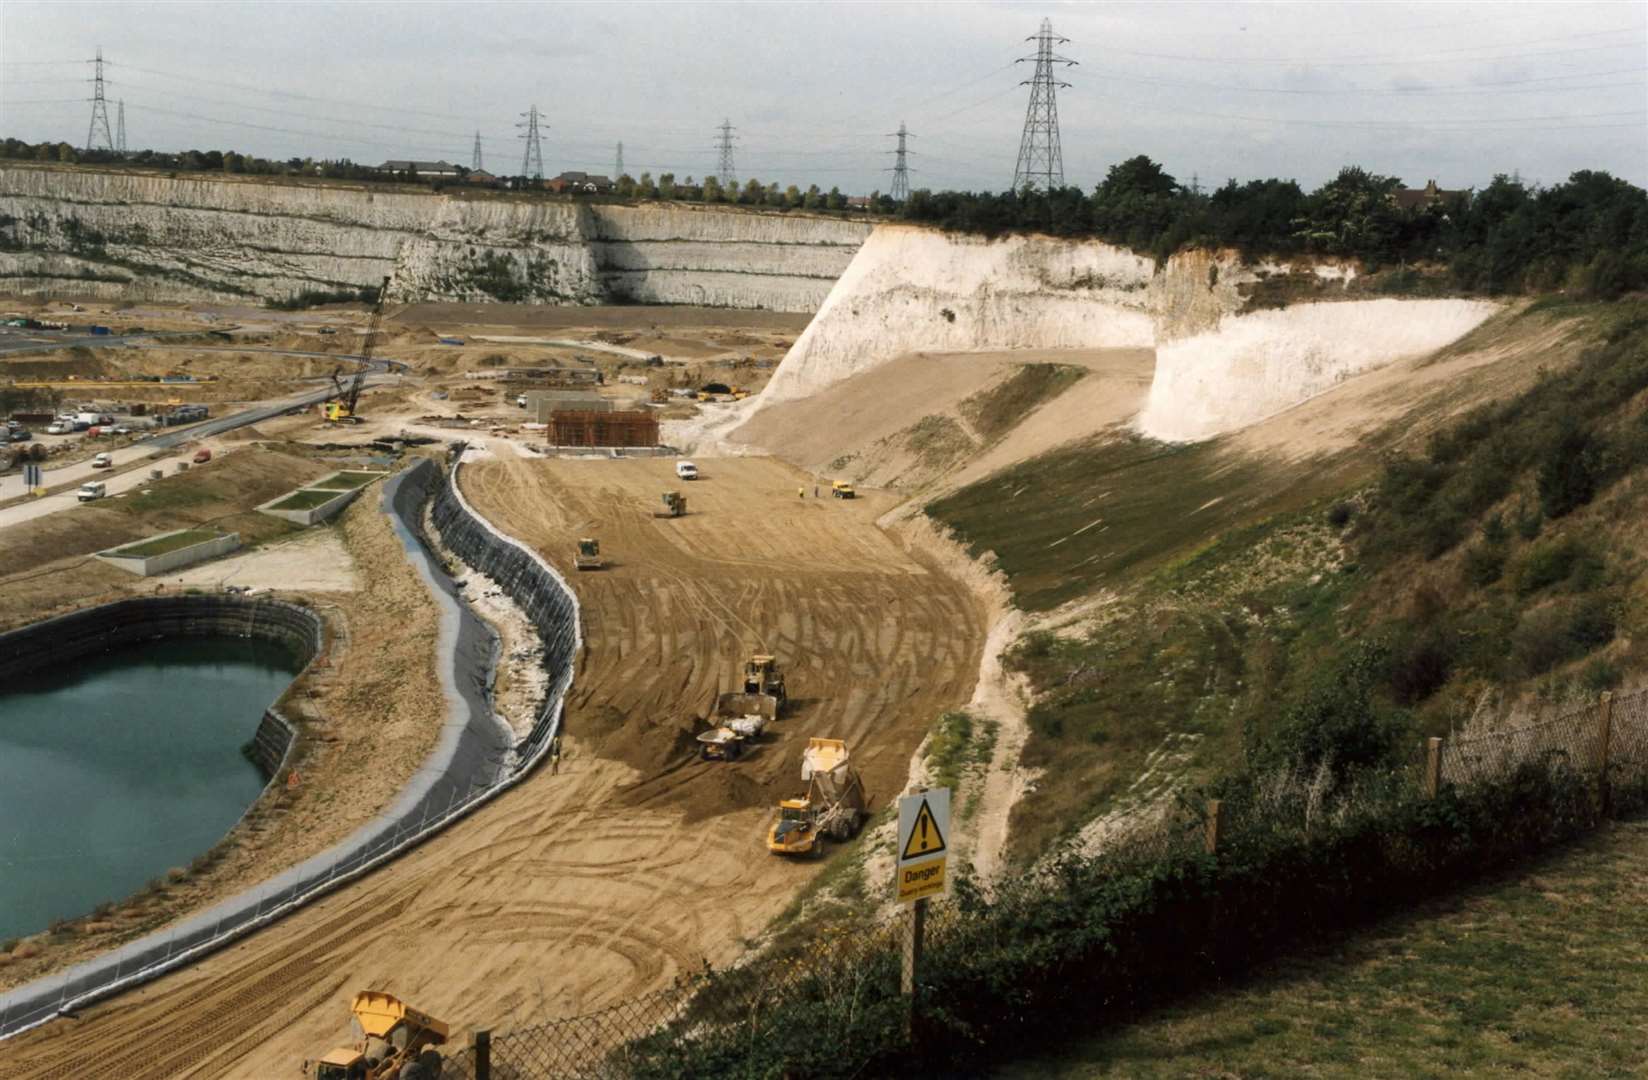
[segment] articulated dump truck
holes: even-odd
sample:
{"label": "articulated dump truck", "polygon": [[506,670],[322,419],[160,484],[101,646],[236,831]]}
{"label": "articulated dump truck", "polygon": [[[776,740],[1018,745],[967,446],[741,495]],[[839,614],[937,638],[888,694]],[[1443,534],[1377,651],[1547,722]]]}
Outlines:
{"label": "articulated dump truck", "polygon": [[447,1024],[403,1003],[390,994],[364,990],[356,995],[351,1006],[356,1041],[350,1046],[330,1051],[315,1064],[314,1080],[441,1080],[442,1057],[433,1047],[444,1044],[451,1033]]}
{"label": "articulated dump truck", "polygon": [[822,856],[824,836],[842,842],[855,835],[869,816],[867,808],[868,799],[860,776],[850,763],[847,746],[842,739],[812,737],[803,756],[802,779],[809,784],[804,797],[780,800],[778,813],[769,830],[768,847],[773,854]]}
{"label": "articulated dump truck", "polygon": [[758,737],[768,724],[777,719],[786,699],[785,680],[773,656],[755,654],[745,665],[742,691],[719,694],[709,729],[697,736],[703,760],[737,760],[745,750],[747,742]]}

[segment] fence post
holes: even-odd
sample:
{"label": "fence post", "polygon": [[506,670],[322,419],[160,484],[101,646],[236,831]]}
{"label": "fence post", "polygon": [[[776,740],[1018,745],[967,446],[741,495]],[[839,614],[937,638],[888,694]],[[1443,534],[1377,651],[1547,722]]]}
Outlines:
{"label": "fence post", "polygon": [[911,916],[909,932],[904,944],[901,983],[901,989],[906,999],[904,1022],[905,1035],[907,1039],[913,1039],[916,1003],[915,986],[923,950],[925,922],[928,900],[922,897],[911,904]]}
{"label": "fence post", "polygon": [[474,1034],[475,1070],[475,1080],[491,1080],[491,1042],[490,1031],[486,1029],[479,1029]]}
{"label": "fence post", "polygon": [[1605,691],[1601,694],[1600,703],[1596,760],[1599,808],[1602,815],[1607,817],[1611,808],[1611,788],[1609,780],[1609,763],[1611,744],[1611,734],[1613,703],[1613,695],[1611,691]]}
{"label": "fence post", "polygon": [[1424,782],[1424,794],[1427,799],[1435,799],[1438,795],[1441,783],[1443,738],[1433,737],[1427,740],[1426,749],[1426,760]]}
{"label": "fence post", "polygon": [[1207,802],[1206,810],[1207,814],[1204,826],[1204,842],[1205,852],[1209,855],[1216,855],[1224,822],[1224,814],[1221,800],[1213,799]]}

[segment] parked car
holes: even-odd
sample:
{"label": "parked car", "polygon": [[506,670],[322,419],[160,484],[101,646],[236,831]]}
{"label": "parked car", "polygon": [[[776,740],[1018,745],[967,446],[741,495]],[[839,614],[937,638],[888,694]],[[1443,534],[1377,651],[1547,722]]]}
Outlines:
{"label": "parked car", "polygon": [[88,482],[81,485],[77,493],[77,501],[84,502],[99,499],[106,496],[106,485],[101,482]]}
{"label": "parked car", "polygon": [[59,420],[52,423],[45,429],[47,434],[58,435],[69,434],[74,430],[72,422],[66,422]]}
{"label": "parked car", "polygon": [[200,464],[208,462],[212,459],[212,451],[207,448],[200,448],[194,455],[192,459],[195,464]]}
{"label": "parked car", "polygon": [[20,442],[27,441],[32,438],[32,434],[28,429],[21,427],[12,427],[8,429],[11,441]]}
{"label": "parked car", "polygon": [[132,434],[134,430],[132,427],[125,425],[118,425],[109,429],[110,433],[116,435],[125,435]]}

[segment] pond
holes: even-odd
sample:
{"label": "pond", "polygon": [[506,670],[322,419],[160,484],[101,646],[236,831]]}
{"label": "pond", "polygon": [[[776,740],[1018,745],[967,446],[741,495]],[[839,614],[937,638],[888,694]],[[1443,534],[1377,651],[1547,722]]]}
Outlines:
{"label": "pond", "polygon": [[0,689],[0,941],[46,929],[53,919],[85,915],[104,901],[116,901],[211,848],[259,795],[265,780],[240,749],[254,736],[265,709],[283,693],[302,664],[282,645],[258,639],[205,637],[148,642],[75,660],[56,668],[10,679]]}

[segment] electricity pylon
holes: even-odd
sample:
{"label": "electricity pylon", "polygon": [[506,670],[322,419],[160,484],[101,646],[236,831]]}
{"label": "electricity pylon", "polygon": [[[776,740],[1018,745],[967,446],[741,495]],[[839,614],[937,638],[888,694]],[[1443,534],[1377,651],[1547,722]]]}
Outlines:
{"label": "electricity pylon", "polygon": [[1064,186],[1064,180],[1056,101],[1056,89],[1071,86],[1054,76],[1054,64],[1075,65],[1076,61],[1054,54],[1054,45],[1068,43],[1069,39],[1056,35],[1051,26],[1050,19],[1043,19],[1039,32],[1026,40],[1038,42],[1036,56],[1020,58],[1017,62],[1035,61],[1034,77],[1020,84],[1032,87],[1013,183],[1013,190],[1051,190]]}

